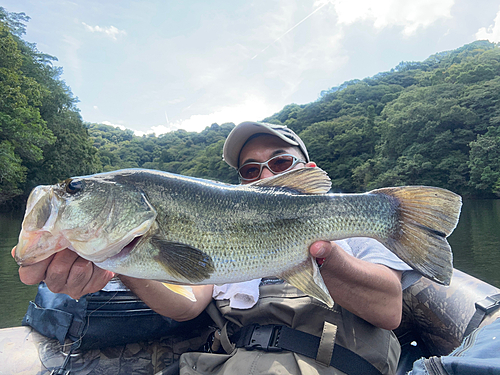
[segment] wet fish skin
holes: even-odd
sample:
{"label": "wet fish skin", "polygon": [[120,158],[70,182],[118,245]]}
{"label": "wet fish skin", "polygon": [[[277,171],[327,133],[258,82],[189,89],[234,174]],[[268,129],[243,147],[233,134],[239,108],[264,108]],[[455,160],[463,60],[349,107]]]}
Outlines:
{"label": "wet fish skin", "polygon": [[71,179],[52,187],[42,187],[31,194],[16,254],[19,264],[27,264],[67,247],[103,268],[129,276],[185,284],[219,284],[249,280],[259,277],[280,276],[307,294],[319,299],[331,306],[333,302],[313,260],[308,253],[309,245],[318,240],[333,240],[351,237],[372,237],[383,243],[398,256],[425,276],[441,283],[449,283],[452,270],[451,250],[446,239],[458,222],[461,200],[458,195],[443,189],[428,187],[386,188],[363,194],[324,194],[330,189],[330,181],[324,172],[317,168],[303,168],[248,185],[230,185],[150,170],[125,170]]}

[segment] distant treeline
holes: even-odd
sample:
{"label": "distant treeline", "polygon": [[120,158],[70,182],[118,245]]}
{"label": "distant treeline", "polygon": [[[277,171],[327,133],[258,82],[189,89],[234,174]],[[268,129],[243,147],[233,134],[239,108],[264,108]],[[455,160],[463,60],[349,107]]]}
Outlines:
{"label": "distant treeline", "polygon": [[85,123],[95,148],[97,148],[103,171],[108,171],[126,168],[145,168],[161,170],[185,175],[205,178],[227,182],[238,183],[238,179],[235,170],[227,165],[222,159],[222,147],[227,136],[234,127],[233,123],[219,125],[214,123],[200,133],[181,130],[160,135],[149,134],[141,137],[135,136],[132,130],[121,130],[108,125]]}
{"label": "distant treeline", "polygon": [[[363,80],[354,80],[322,92],[318,100],[306,105],[291,104],[264,120],[272,123],[285,124],[301,135],[308,147],[311,158],[331,176],[335,191],[362,192],[376,187],[418,184],[444,187],[466,196],[485,197],[500,197],[500,45],[479,40],[455,50],[436,54],[421,62],[404,62],[391,70]],[[132,131],[99,124],[83,123],[73,94],[60,78],[61,69],[51,65],[55,58],[38,51],[36,46],[22,39],[28,17],[23,14],[9,13],[0,7],[0,203],[10,202],[16,197],[24,197],[35,185],[54,183],[68,177],[124,168],[149,168],[234,183],[238,182],[236,173],[221,160],[222,145],[234,124],[212,124],[199,134],[181,130],[161,135],[135,136]]]}

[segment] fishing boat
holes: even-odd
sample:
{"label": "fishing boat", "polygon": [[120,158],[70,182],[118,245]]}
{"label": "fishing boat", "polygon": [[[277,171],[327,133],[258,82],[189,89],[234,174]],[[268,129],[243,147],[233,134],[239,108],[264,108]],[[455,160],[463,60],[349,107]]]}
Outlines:
{"label": "fishing boat", "polygon": [[[127,316],[123,316],[122,328],[118,330],[113,326],[99,325],[100,329],[110,329],[110,332],[99,336],[109,336],[112,342],[122,344],[113,346],[95,341],[84,349],[80,348],[69,353],[72,342],[62,344],[57,339],[49,338],[26,326],[0,329],[0,374],[65,374],[70,369],[70,374],[154,374],[159,373],[168,374],[168,367],[173,368],[179,353],[189,346],[198,345],[196,341],[204,342],[206,332],[205,328],[212,325],[204,316],[194,322],[178,323],[166,320],[163,322],[150,319],[151,325],[159,324],[163,327],[154,330],[164,336],[160,338],[142,338],[136,342],[128,342],[131,336],[126,334],[135,330],[126,320]],[[397,374],[402,375],[412,368],[413,363],[417,358],[447,355],[460,345],[465,335],[477,327],[488,325],[500,316],[500,289],[455,268],[450,286],[444,287],[423,278],[404,292],[403,309],[403,317],[400,327],[395,330],[402,346],[402,353]],[[136,303],[136,312],[149,310],[139,302],[127,300],[126,303]],[[93,315],[92,319],[102,318],[109,304],[100,308],[100,313]],[[61,369],[66,362],[65,370]]]}

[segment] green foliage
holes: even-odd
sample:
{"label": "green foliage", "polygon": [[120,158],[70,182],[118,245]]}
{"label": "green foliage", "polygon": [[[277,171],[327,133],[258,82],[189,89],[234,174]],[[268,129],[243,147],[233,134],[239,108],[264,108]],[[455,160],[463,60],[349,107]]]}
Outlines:
{"label": "green foliage", "polygon": [[24,180],[26,173],[26,168],[22,166],[22,161],[19,156],[15,154],[13,144],[6,140],[0,142],[0,189],[2,193],[2,199],[6,200],[15,196],[21,192],[19,186]]}
{"label": "green foliage", "polygon": [[484,135],[479,135],[476,141],[471,142],[470,147],[471,147],[469,164],[470,170],[470,185],[479,191],[492,192],[500,197],[500,129],[499,125],[488,127],[488,132]]}
{"label": "green foliage", "polygon": [[60,79],[61,69],[51,66],[55,58],[38,51],[35,45],[26,42],[20,38],[25,32],[24,23],[30,19],[22,13],[9,13],[0,7],[0,169],[0,204],[22,193],[27,193],[34,185],[52,183],[78,173],[83,174],[90,173],[100,170],[101,166],[96,150],[91,144],[86,130],[75,106],[76,101],[68,87]]}
{"label": "green foliage", "polygon": [[346,191],[352,191],[357,189],[357,185],[351,172],[364,163],[373,155],[375,146],[380,135],[374,131],[373,123],[371,119],[367,117],[354,117],[346,116],[329,121],[316,123],[310,126],[300,134],[301,137],[308,146],[308,151],[310,155],[320,167],[328,171],[335,190]]}
{"label": "green foliage", "polygon": [[468,172],[467,164],[468,158],[468,145],[475,137],[474,130],[478,122],[474,112],[467,108],[460,105],[460,97],[463,87],[455,85],[444,84],[430,87],[415,87],[410,90],[406,91],[384,109],[381,117],[380,128],[382,134],[377,156],[384,158],[384,166],[378,173],[373,181],[369,181],[375,186],[386,185],[401,181],[406,184],[412,184],[435,185],[464,192],[467,188]]}
{"label": "green foliage", "polygon": [[395,69],[366,79],[349,81],[338,87],[323,91],[318,101],[305,105],[290,105],[266,120],[287,125],[300,133],[308,146],[312,158],[330,174],[335,190],[360,192],[383,186],[414,184],[441,186],[465,195],[487,196],[500,193],[498,155],[498,130],[500,126],[500,45],[479,40],[456,50],[435,54],[422,62],[400,63]]}
{"label": "green foliage", "polygon": [[126,168],[144,168],[160,170],[186,175],[222,181],[230,183],[238,183],[237,173],[222,160],[222,148],[225,139],[235,124],[214,124],[199,133],[180,130],[158,136],[152,134],[141,137],[135,136],[131,130],[123,130],[105,125],[88,123],[86,125],[94,145],[98,150],[98,155],[103,165],[103,170],[108,171]]}
{"label": "green foliage", "polygon": [[[290,104],[263,121],[285,124],[301,135],[307,146],[312,160],[329,173],[336,191],[360,192],[379,187],[412,184],[420,184],[444,187],[464,195],[487,196],[500,195],[500,45],[485,41],[477,41],[455,50],[438,53],[421,62],[402,62],[393,69],[362,80],[355,79],[321,92],[317,101],[304,105]],[[238,182],[236,172],[222,160],[222,144],[235,124],[212,124],[199,134],[180,130],[158,136],[151,134],[140,137],[130,131],[99,124],[82,123],[72,92],[60,78],[62,70],[52,65],[56,58],[38,51],[35,45],[22,40],[29,17],[21,13],[9,13],[0,7],[0,203],[22,193],[26,194],[34,185],[51,183],[72,176],[126,168],[147,168],[234,183]]]}

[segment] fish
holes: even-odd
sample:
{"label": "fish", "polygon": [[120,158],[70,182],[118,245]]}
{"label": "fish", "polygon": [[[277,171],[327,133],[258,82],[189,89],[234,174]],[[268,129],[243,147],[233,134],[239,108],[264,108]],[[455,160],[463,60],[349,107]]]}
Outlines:
{"label": "fish", "polygon": [[323,280],[317,264],[308,249],[311,244],[320,240],[330,241],[353,237],[370,237],[381,243],[420,274],[440,284],[449,285],[452,273],[452,251],[447,239],[458,223],[462,202],[460,196],[446,189],[426,186],[411,186],[382,188],[359,194],[330,194],[331,182],[326,172],[317,167],[297,169],[246,185],[236,185],[146,169],[128,169],[71,178],[54,185],[37,186],[29,196],[15,255],[18,264],[24,266],[36,263],[63,249],[69,248],[101,268],[132,277],[157,280],[172,286],[174,292],[191,285],[236,283],[263,277],[278,277],[332,308],[334,302]]}

